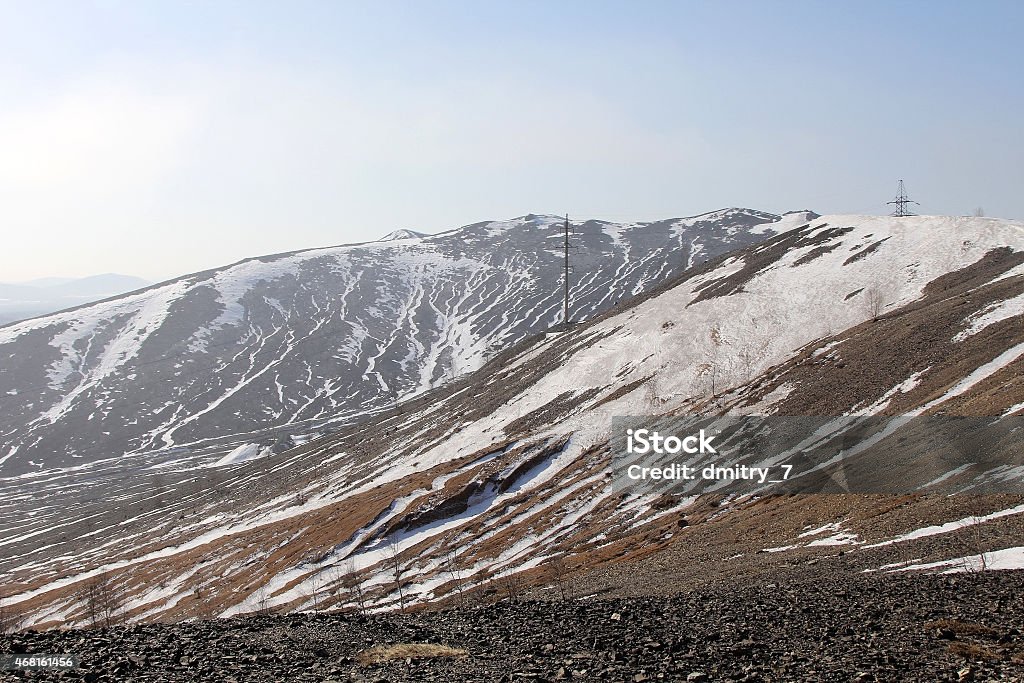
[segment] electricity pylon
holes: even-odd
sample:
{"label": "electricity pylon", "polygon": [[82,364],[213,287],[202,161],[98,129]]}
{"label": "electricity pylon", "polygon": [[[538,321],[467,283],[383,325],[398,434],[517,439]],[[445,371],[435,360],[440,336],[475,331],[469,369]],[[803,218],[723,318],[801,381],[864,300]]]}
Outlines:
{"label": "electricity pylon", "polygon": [[894,200],[888,202],[886,204],[895,205],[895,211],[890,215],[901,217],[914,215],[910,210],[910,204],[920,205],[919,203],[908,198],[904,186],[904,181],[900,179],[898,193]]}

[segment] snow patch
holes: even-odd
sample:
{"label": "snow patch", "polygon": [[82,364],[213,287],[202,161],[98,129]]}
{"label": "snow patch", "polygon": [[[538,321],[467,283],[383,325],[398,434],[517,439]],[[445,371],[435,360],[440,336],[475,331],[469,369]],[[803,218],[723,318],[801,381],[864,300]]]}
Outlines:
{"label": "snow patch", "polygon": [[252,443],[245,443],[235,448],[227,454],[207,467],[218,467],[236,464],[257,459],[266,455],[268,449],[261,448],[258,444]]}
{"label": "snow patch", "polygon": [[973,316],[967,320],[968,325],[965,329],[954,336],[953,341],[961,342],[991,325],[1000,321],[1013,317],[1024,315],[1024,293],[1015,297],[993,304]]}

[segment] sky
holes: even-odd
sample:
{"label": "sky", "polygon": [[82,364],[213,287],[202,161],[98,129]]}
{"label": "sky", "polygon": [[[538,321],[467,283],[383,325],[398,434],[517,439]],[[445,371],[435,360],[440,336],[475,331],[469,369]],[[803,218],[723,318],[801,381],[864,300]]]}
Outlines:
{"label": "sky", "polygon": [[121,272],[156,281],[262,254],[370,240],[402,227],[432,233],[479,221],[541,212],[622,221],[688,216],[733,205],[777,212],[807,208],[822,213],[886,213],[900,177],[924,214],[973,214],[1024,219],[1024,40],[1024,2],[873,2],[582,0],[312,2],[302,1],[0,0],[0,282]]}

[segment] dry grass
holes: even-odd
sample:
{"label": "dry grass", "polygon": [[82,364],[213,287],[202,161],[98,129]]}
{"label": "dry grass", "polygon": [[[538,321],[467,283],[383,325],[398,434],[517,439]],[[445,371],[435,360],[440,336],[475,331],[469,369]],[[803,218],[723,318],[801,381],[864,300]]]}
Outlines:
{"label": "dry grass", "polygon": [[957,655],[969,661],[1000,661],[1004,659],[1004,655],[996,650],[986,646],[978,644],[958,641],[959,642],[951,642],[948,647],[950,653]]}
{"label": "dry grass", "polygon": [[446,646],[424,643],[404,643],[388,646],[377,646],[360,652],[356,657],[360,665],[365,666],[384,663],[392,660],[409,659],[437,658],[444,657],[459,658],[468,656],[467,651]]}
{"label": "dry grass", "polygon": [[942,619],[925,623],[926,630],[933,632],[939,637],[955,639],[947,645],[949,653],[970,661],[1004,661],[1013,653],[1003,648],[998,648],[969,640],[969,638],[980,639],[996,639],[1001,635],[997,630],[979,623],[966,622],[954,619]]}
{"label": "dry grass", "polygon": [[981,624],[960,621],[953,619],[943,619],[926,623],[925,628],[931,630],[948,631],[958,636],[970,636],[995,637],[999,635],[996,630]]}

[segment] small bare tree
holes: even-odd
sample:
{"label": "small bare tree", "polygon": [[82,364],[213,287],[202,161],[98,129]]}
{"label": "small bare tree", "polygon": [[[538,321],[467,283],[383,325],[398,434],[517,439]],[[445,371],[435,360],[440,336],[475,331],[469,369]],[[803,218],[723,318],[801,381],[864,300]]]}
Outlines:
{"label": "small bare tree", "polygon": [[347,596],[357,607],[358,611],[362,614],[366,614],[366,596],[362,581],[358,576],[354,559],[350,558],[345,561],[341,568],[334,568],[338,573],[340,586]]}
{"label": "small bare tree", "polygon": [[457,543],[453,537],[445,540],[446,545],[446,549],[443,560],[443,565],[446,572],[451,576],[458,594],[460,605],[465,605],[463,569]]}
{"label": "small bare tree", "polygon": [[118,612],[121,607],[121,594],[119,589],[115,585],[108,574],[102,574],[98,579],[97,585],[98,589],[97,594],[99,603],[99,611],[104,627],[109,627],[115,624],[118,618]]}
{"label": "small bare tree", "polygon": [[24,624],[24,619],[19,610],[15,608],[4,599],[0,597],[0,635],[10,634],[20,630]]}
{"label": "small bare tree", "polygon": [[98,575],[87,581],[79,592],[80,597],[84,604],[85,614],[91,626],[96,627],[109,627],[114,624],[121,605],[121,593],[114,585],[108,573]]}
{"label": "small bare tree", "polygon": [[727,344],[726,340],[723,338],[720,327],[716,325],[712,327],[709,333],[709,338],[711,345],[711,358],[710,362],[711,368],[711,393],[714,397],[717,392],[716,382],[719,371],[719,367],[718,356],[723,346]]}
{"label": "small bare tree", "polygon": [[404,612],[405,608],[404,586],[402,578],[405,571],[401,561],[399,547],[394,541],[390,541],[387,546],[387,555],[391,566],[392,574],[395,583],[399,598],[400,611]]}
{"label": "small bare tree", "polygon": [[320,612],[322,596],[321,592],[322,588],[322,583],[318,573],[314,573],[311,579],[311,592],[312,606],[314,614],[318,614]]}
{"label": "small bare tree", "polygon": [[882,314],[887,302],[885,293],[879,285],[875,284],[866,288],[862,294],[862,303],[864,312],[874,321]]}
{"label": "small bare tree", "polygon": [[717,373],[717,367],[714,363],[708,362],[703,362],[696,366],[695,376],[704,380],[702,389],[709,391],[713,396],[715,392]]}
{"label": "small bare tree", "polygon": [[648,405],[655,407],[662,405],[666,402],[659,394],[654,378],[652,378],[645,383],[645,399]]}
{"label": "small bare tree", "polygon": [[567,590],[568,569],[564,559],[564,555],[557,555],[548,562],[548,569],[549,573],[559,590],[560,596],[562,601],[568,600]]}
{"label": "small bare tree", "polygon": [[748,342],[739,350],[738,359],[741,366],[743,375],[742,380],[746,382],[754,379],[755,369],[768,352],[769,342],[767,340],[759,342]]}
{"label": "small bare tree", "polygon": [[203,592],[202,587],[197,587],[193,592],[193,596],[196,602],[196,613],[199,618],[204,620],[208,620],[212,618],[216,611],[215,605],[208,594]]}
{"label": "small bare tree", "polygon": [[985,540],[982,525],[983,520],[980,516],[976,516],[973,520],[972,530],[974,535],[974,543],[978,553],[979,562],[978,571],[983,572],[988,569],[988,558],[985,549]]}
{"label": "small bare tree", "polygon": [[256,610],[257,614],[262,615],[266,615],[272,613],[272,608],[270,604],[270,596],[265,585],[261,585],[254,594]]}
{"label": "small bare tree", "polygon": [[712,397],[717,395],[722,379],[728,379],[727,375],[733,374],[729,363],[720,361],[721,350],[727,346],[731,346],[731,342],[724,337],[720,327],[716,325],[710,329],[708,340],[710,344],[705,352],[706,360],[696,366],[695,378],[704,380],[704,388],[709,390]]}
{"label": "small bare tree", "polygon": [[500,584],[509,602],[516,602],[519,600],[523,586],[521,578],[510,571],[501,577]]}
{"label": "small bare tree", "polygon": [[[982,513],[982,506],[979,499],[973,502],[971,512],[967,518],[967,525],[963,528],[964,539],[962,544],[966,551],[962,565],[964,570],[970,572],[985,572],[988,567],[988,558],[985,550],[986,542],[986,536],[984,527],[985,517]],[[976,555],[979,559],[976,567],[971,560]]]}
{"label": "small bare tree", "polygon": [[324,598],[324,579],[321,575],[322,571],[319,566],[324,559],[324,555],[316,549],[312,549],[307,552],[303,558],[303,563],[313,568],[313,570],[309,576],[310,582],[310,591],[306,597],[310,599],[312,603],[312,609],[315,614],[320,613]]}

